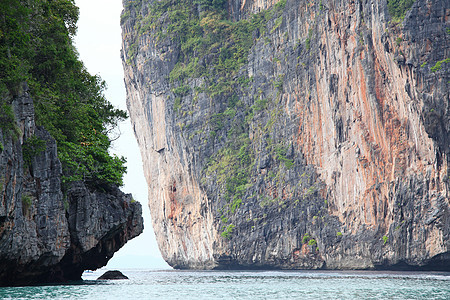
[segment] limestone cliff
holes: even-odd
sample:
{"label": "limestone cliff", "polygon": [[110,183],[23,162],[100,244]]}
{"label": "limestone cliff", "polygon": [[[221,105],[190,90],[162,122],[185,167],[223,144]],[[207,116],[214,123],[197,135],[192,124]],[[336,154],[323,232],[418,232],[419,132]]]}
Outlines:
{"label": "limestone cliff", "polygon": [[123,55],[128,107],[142,156],[149,189],[149,204],[155,231],[163,256],[170,265],[181,268],[287,268],[369,269],[374,268],[449,270],[450,266],[449,156],[450,152],[449,66],[450,14],[449,2],[442,0],[417,0],[402,8],[394,7],[400,1],[304,0],[271,1],[247,0],[212,1],[124,0],[124,11],[122,15]]}
{"label": "limestone cliff", "polygon": [[[89,189],[82,181],[73,183],[63,192],[61,181],[62,169],[57,154],[56,142],[44,128],[35,126],[35,118],[33,102],[25,85],[21,93],[12,100],[16,121],[14,133],[0,129],[0,266],[0,286],[22,285],[73,280],[79,280],[84,270],[95,269],[104,266],[117,250],[123,246],[128,240],[140,234],[144,228],[140,204],[131,200],[131,195],[122,193],[116,186],[102,191]],[[30,141],[42,141],[39,145]]]}

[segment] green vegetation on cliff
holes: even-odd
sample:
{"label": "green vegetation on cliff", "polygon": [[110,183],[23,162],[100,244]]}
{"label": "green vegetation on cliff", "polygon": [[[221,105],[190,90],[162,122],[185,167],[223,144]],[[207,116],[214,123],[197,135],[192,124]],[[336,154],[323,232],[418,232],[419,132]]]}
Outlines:
{"label": "green vegetation on cliff", "polygon": [[90,75],[80,60],[72,42],[72,38],[76,32],[76,26],[79,12],[73,0],[3,0],[0,4],[0,102],[1,128],[13,132],[10,104],[13,98],[21,93],[22,82],[27,82],[34,101],[37,125],[44,126],[57,141],[59,157],[62,163],[65,181],[84,180],[94,186],[112,183],[122,185],[122,175],[126,170],[124,158],[110,155],[108,149],[111,143],[108,134],[122,120],[127,117],[126,112],[115,108],[104,98],[105,83],[97,76]]}
{"label": "green vegetation on cliff", "polygon": [[406,13],[411,7],[414,4],[415,0],[388,0],[387,3],[388,9],[390,14],[395,21],[401,21],[404,17]]}
{"label": "green vegetation on cliff", "polygon": [[[260,95],[256,97],[254,105],[240,101],[243,94],[249,93],[248,88],[252,81],[244,67],[247,63],[250,50],[257,41],[281,27],[283,20],[283,10],[287,1],[280,1],[270,9],[251,15],[238,21],[230,19],[226,0],[164,0],[147,3],[143,1],[125,1],[125,8],[121,22],[133,27],[134,34],[127,34],[125,59],[129,66],[139,65],[139,45],[142,37],[151,36],[157,48],[163,49],[162,56],[172,53],[176,53],[175,63],[167,79],[173,96],[173,108],[176,113],[180,130],[188,135],[190,139],[198,135],[203,135],[200,139],[201,144],[214,143],[218,148],[203,167],[204,174],[201,181],[203,185],[210,185],[211,177],[219,187],[222,196],[221,209],[221,226],[220,233],[223,238],[230,238],[234,233],[234,225],[231,220],[242,204],[250,198],[254,184],[250,180],[255,164],[255,150],[251,145],[248,122],[258,115],[265,113],[269,100]],[[203,127],[195,132],[189,132],[189,117],[196,109],[196,99],[201,93],[211,99],[211,108]],[[294,163],[285,157],[284,149],[279,149],[278,158],[290,167]],[[282,76],[274,85],[276,90],[273,96],[283,89]]]}
{"label": "green vegetation on cliff", "polygon": [[[286,0],[278,2],[273,9],[267,10],[237,22],[229,20],[225,0],[162,0],[153,2],[147,17],[138,17],[139,22],[135,26],[136,31],[141,35],[157,29],[158,40],[168,37],[180,45],[180,53],[178,62],[170,74],[170,81],[177,86],[182,86],[191,78],[201,78],[205,80],[205,84],[201,87],[212,97],[219,95],[231,93],[236,85],[236,77],[240,69],[247,61],[248,53],[256,38],[264,34],[268,22],[285,7]],[[135,56],[137,40],[129,48],[128,63],[131,63]],[[283,17],[279,16],[277,25],[271,29],[275,30],[281,23]],[[128,5],[139,5],[140,1],[128,2]],[[160,26],[163,19],[167,22],[168,26]],[[127,12],[122,17],[122,23],[127,17]]]}

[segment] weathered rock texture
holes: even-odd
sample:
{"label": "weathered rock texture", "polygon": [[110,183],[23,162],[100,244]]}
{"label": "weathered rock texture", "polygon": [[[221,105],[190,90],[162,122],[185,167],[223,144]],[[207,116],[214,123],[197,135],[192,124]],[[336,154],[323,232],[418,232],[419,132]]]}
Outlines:
{"label": "weathered rock texture", "polygon": [[[18,136],[6,135],[0,128],[0,141],[3,146],[0,157],[0,286],[11,285],[21,285],[72,280],[79,280],[83,271],[89,269],[93,270],[105,265],[114,253],[130,239],[140,234],[144,228],[140,204],[131,200],[131,195],[122,193],[118,188],[112,187],[104,192],[92,191],[81,182],[73,183],[64,195],[61,188],[61,164],[57,156],[57,149],[55,141],[43,128],[35,126],[33,102],[24,88],[25,92],[13,99],[13,105],[20,132]],[[45,141],[41,150],[35,152],[28,164],[23,159],[23,142],[32,137]]]}
{"label": "weathered rock texture", "polygon": [[[449,63],[441,63],[441,68],[433,68],[438,62],[450,57],[450,2],[443,0],[417,0],[406,14],[403,23],[393,22],[385,1],[324,0],[320,1],[288,0],[283,10],[281,23],[278,15],[268,22],[265,34],[254,33],[254,42],[241,73],[252,79],[237,94],[240,105],[234,114],[227,114],[227,98],[194,91],[202,82],[202,78],[190,80],[191,90],[179,101],[172,91],[178,85],[168,80],[169,75],[179,59],[180,46],[175,39],[157,37],[158,25],[139,35],[135,28],[139,20],[145,19],[153,1],[124,1],[126,18],[123,22],[123,54],[128,107],[142,156],[149,189],[149,204],[155,231],[163,256],[170,265],[180,268],[309,268],[354,269],[388,268],[399,269],[450,269],[449,157],[450,153]],[[226,194],[230,166],[236,161],[226,155],[231,129],[245,118],[244,134],[250,139],[251,169],[240,202]],[[248,19],[252,13],[271,8],[276,1],[229,0],[227,9],[232,20]],[[158,26],[167,26],[167,16],[162,14]],[[219,114],[223,117],[219,127],[214,121]]]}

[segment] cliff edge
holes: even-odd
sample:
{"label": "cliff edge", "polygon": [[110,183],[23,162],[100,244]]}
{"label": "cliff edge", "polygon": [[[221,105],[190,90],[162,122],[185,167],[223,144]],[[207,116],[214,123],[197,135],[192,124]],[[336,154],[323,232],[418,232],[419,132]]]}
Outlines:
{"label": "cliff edge", "polygon": [[401,1],[305,0],[270,1],[244,0],[214,1],[124,0],[124,10],[122,14],[123,54],[128,109],[144,162],[144,171],[149,187],[149,204],[156,236],[164,259],[176,268],[383,269],[450,270],[450,204],[449,195],[450,127],[449,91],[450,73],[450,9],[448,1],[438,0]]}
{"label": "cliff edge", "polygon": [[43,127],[37,127],[34,120],[35,116],[33,102],[28,92],[28,87],[23,85],[19,94],[12,99],[12,105],[15,121],[7,125],[11,130],[0,128],[0,263],[0,286],[23,285],[62,282],[73,280],[80,280],[84,270],[94,270],[106,265],[109,260],[127,241],[143,232],[143,223],[141,207],[138,202],[133,201],[130,194],[125,194],[116,187],[111,185],[100,190],[94,190],[81,181],[73,182],[66,188],[62,188],[62,167],[57,154],[56,142]]}

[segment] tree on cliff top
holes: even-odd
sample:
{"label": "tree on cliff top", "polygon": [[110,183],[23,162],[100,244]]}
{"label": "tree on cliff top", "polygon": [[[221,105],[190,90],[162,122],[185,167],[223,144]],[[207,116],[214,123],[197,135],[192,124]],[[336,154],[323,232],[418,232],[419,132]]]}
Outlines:
{"label": "tree on cliff top", "polygon": [[89,74],[78,56],[72,40],[76,32],[79,12],[73,0],[3,0],[0,4],[0,101],[7,105],[10,98],[19,93],[20,83],[26,81],[30,87],[30,91],[35,103],[36,119],[37,125],[44,126],[57,141],[59,157],[63,165],[64,179],[66,183],[77,180],[83,180],[95,187],[107,184],[115,184],[122,185],[122,177],[126,170],[124,157],[111,156],[108,152],[111,142],[107,134],[117,126],[119,122],[127,117],[126,112],[115,108],[103,95],[105,84],[99,77]]}

